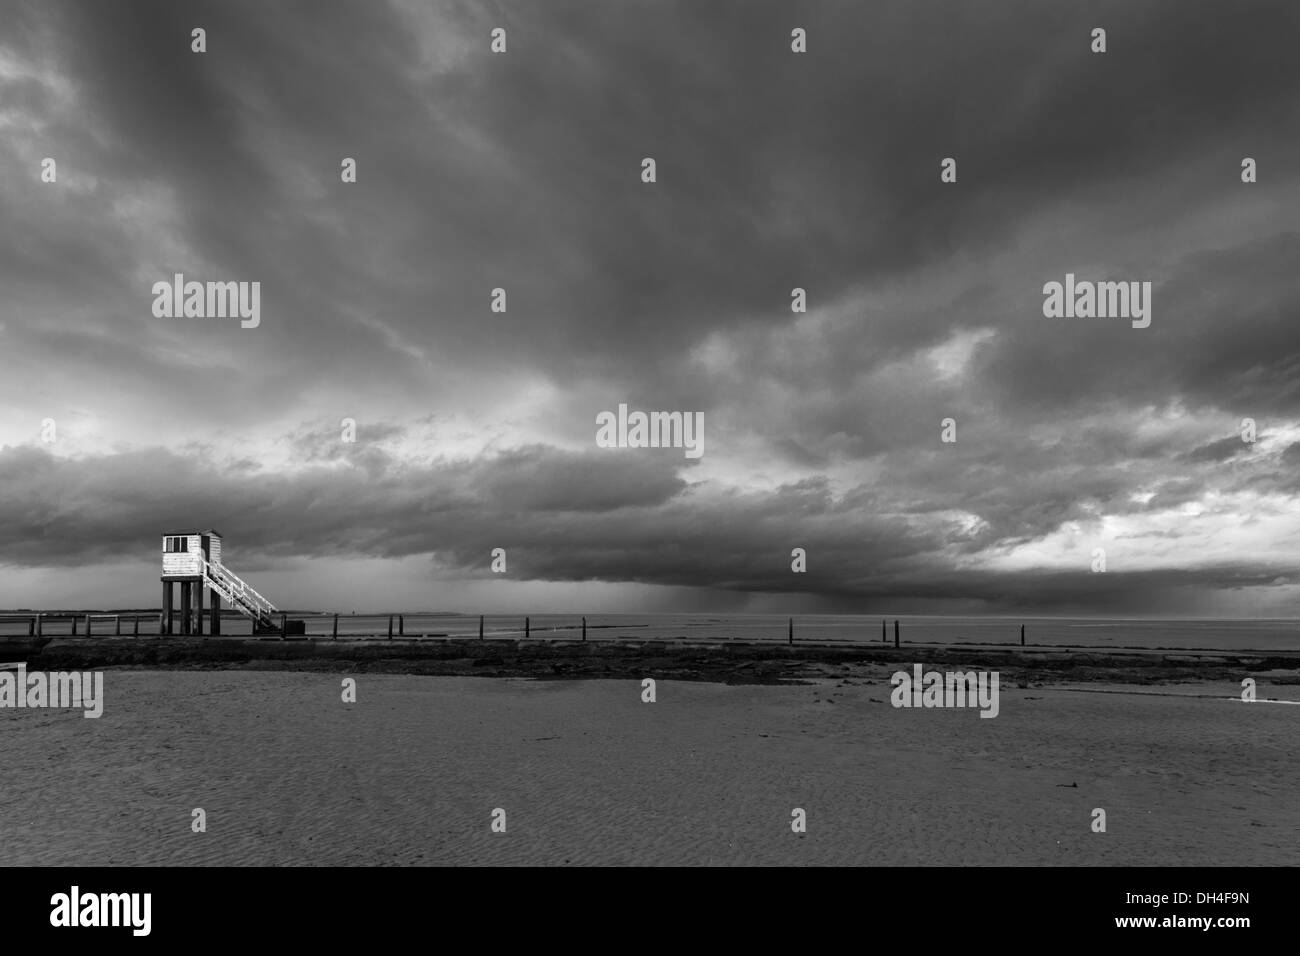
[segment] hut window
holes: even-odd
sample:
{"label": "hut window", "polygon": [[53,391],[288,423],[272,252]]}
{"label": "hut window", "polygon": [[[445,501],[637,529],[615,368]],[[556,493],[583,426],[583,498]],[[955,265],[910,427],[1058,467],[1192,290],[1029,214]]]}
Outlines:
{"label": "hut window", "polygon": [[188,552],[188,539],[183,537],[168,537],[166,551],[170,553]]}

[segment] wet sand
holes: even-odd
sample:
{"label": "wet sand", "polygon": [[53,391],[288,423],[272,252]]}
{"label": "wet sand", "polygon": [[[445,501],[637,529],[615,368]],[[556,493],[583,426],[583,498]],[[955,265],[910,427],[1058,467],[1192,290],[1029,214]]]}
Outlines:
{"label": "wet sand", "polygon": [[[1300,862],[1300,706],[1240,704],[1238,683],[1219,681],[1142,686],[1096,683],[1019,688],[1004,681],[998,718],[980,719],[976,710],[898,710],[889,705],[888,665],[791,687],[659,680],[656,704],[642,703],[639,681],[485,679],[356,672],[357,703],[341,702],[341,672],[108,670],[104,717],[92,721],[73,711],[0,710],[0,863],[89,865],[320,864],[771,864],[1294,865]],[[1300,686],[1261,683],[1259,696],[1300,699]],[[791,832],[791,810],[807,812],[807,834]],[[192,809],[207,811],[207,833],[191,832]],[[1090,831],[1095,807],[1107,810],[1107,833]],[[490,832],[493,808],[506,810],[506,833]]]}

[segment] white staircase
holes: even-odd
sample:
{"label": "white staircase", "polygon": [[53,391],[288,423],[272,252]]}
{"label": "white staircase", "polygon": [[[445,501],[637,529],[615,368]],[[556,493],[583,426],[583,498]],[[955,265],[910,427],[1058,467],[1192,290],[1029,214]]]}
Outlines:
{"label": "white staircase", "polygon": [[271,602],[223,565],[210,563],[202,554],[197,555],[203,578],[203,584],[218,594],[234,608],[253,621],[255,631],[262,629],[273,629],[276,625],[273,616],[278,610]]}

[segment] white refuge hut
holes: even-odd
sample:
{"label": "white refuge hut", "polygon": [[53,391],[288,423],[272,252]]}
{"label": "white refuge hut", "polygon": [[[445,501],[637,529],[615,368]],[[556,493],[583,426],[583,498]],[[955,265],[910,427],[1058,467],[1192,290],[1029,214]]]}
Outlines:
{"label": "white refuge hut", "polygon": [[173,531],[163,533],[162,566],[163,599],[160,633],[169,635],[177,632],[174,626],[173,584],[180,584],[180,635],[201,634],[205,588],[210,592],[210,634],[219,634],[221,601],[225,600],[236,610],[252,620],[255,634],[276,629],[273,616],[278,609],[222,563],[222,536],[212,528],[201,531]]}

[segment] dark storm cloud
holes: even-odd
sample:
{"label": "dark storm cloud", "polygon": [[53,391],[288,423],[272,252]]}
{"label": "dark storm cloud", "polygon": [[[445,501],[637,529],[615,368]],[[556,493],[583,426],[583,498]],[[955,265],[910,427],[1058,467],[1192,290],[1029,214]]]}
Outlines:
{"label": "dark storm cloud", "polygon": [[[1300,233],[1293,232],[1261,239],[1240,248],[1192,255],[1154,293],[1157,311],[1150,328],[1138,331],[1107,320],[1045,320],[1022,324],[991,353],[982,381],[1002,407],[1026,405],[1039,414],[1048,409],[1065,415],[1081,406],[1165,404],[1173,397],[1248,414],[1292,413],[1300,406],[1300,338],[1295,335],[1295,320],[1300,314],[1300,276],[1293,267],[1300,253]],[[1043,299],[1034,292],[1038,308]]]}
{"label": "dark storm cloud", "polygon": [[[139,3],[126,15],[106,4],[29,7],[22,19],[49,18],[57,31],[62,65],[111,139],[85,159],[104,180],[170,186],[180,206],[184,233],[205,257],[241,274],[259,274],[286,320],[268,325],[265,360],[311,368],[337,366],[345,342],[352,362],[393,361],[355,339],[354,308],[390,322],[421,347],[537,365],[558,374],[580,355],[614,379],[634,383],[676,371],[682,351],[712,328],[786,321],[789,289],[802,284],[824,303],[868,280],[934,264],[966,248],[1000,241],[1029,211],[1103,190],[1142,204],[1141,177],[1159,178],[1233,142],[1276,141],[1274,125],[1295,86],[1294,9],[1283,3],[1249,4],[1229,19],[1207,17],[1185,4],[1104,4],[1072,11],[1041,4],[787,4],[763,3],[503,4],[498,18],[515,33],[509,54],[491,57],[481,21],[462,8],[435,8],[443,31],[474,45],[448,68],[411,85],[419,48],[399,14],[377,3]],[[938,316],[877,326],[870,345],[882,357],[934,340],[953,320]],[[495,323],[474,321],[498,284],[510,287],[513,313]],[[938,158],[959,153],[960,187],[937,190]],[[358,155],[362,172],[355,190],[337,188],[338,160]],[[789,28],[796,19],[809,30],[814,56],[789,55]],[[1103,21],[1111,32],[1111,53],[1088,54],[1087,31]],[[639,160],[647,154],[660,162],[660,184],[650,189],[638,182]],[[209,54],[189,53],[188,29],[202,22],[209,32]],[[93,261],[106,253],[89,238],[64,252]],[[323,187],[329,198],[311,201],[294,183]],[[386,257],[381,267],[363,252],[373,240]]]}
{"label": "dark storm cloud", "polygon": [[530,447],[487,461],[401,469],[376,477],[360,466],[306,471],[292,477],[258,475],[156,450],[71,462],[33,448],[0,451],[0,522],[8,532],[0,547],[1,562],[25,567],[70,560],[67,541],[76,539],[78,563],[156,551],[156,535],[141,530],[199,523],[220,528],[247,562],[266,556],[358,554],[387,558],[432,552],[452,570],[483,571],[492,547],[507,547],[518,573],[530,579],[631,581],[754,590],[788,588],[791,547],[813,549],[821,568],[814,579],[831,590],[847,590],[871,577],[861,558],[865,547],[875,560],[905,562],[922,569],[926,553],[943,545],[940,535],[910,531],[906,520],[872,515],[864,499],[837,505],[823,480],[809,480],[768,495],[697,495],[673,472],[684,464],[663,455],[566,454]]}
{"label": "dark storm cloud", "polygon": [[[0,455],[0,524],[8,532],[0,545],[0,563],[25,567],[153,556],[163,526],[201,524],[219,527],[238,546],[239,566],[256,568],[275,556],[365,555],[381,559],[431,553],[451,573],[485,575],[491,548],[507,548],[513,574],[534,581],[632,581],[750,593],[812,593],[826,609],[849,610],[879,600],[938,602],[967,609],[1101,606],[1117,611],[1151,610],[1153,597],[1174,596],[1187,589],[1258,587],[1274,583],[1277,568],[1247,561],[1185,570],[1090,574],[1081,555],[1079,572],[1032,570],[1014,574],[954,569],[950,555],[969,533],[945,521],[919,526],[911,517],[889,513],[871,488],[836,497],[825,480],[811,479],[764,494],[714,493],[673,476],[683,462],[663,456],[573,455],[532,447],[487,460],[369,473],[363,462],[272,477],[155,450],[69,461],[36,449],[6,449]],[[807,575],[790,573],[791,549],[799,546],[809,554]],[[1048,526],[1073,516],[1063,509],[1042,518]],[[1004,489],[1006,499],[1021,489]]]}
{"label": "dark storm cloud", "polygon": [[513,542],[536,532],[535,545],[549,536],[580,538],[580,532],[560,530],[587,515],[610,513],[610,536],[624,536],[617,513],[626,508],[648,515],[688,487],[675,473],[683,461],[665,453],[639,458],[605,452],[571,453],[536,445],[477,460],[420,466],[398,465],[360,443],[340,466],[310,468],[292,476],[251,471],[244,460],[225,465],[200,453],[179,455],[160,448],[68,460],[33,447],[0,448],[0,563],[26,567],[61,562],[87,564],[128,554],[153,552],[161,530],[197,523],[221,529],[247,554],[360,555],[391,558],[440,550],[456,554],[462,567],[472,567],[483,555],[468,542]]}

